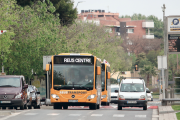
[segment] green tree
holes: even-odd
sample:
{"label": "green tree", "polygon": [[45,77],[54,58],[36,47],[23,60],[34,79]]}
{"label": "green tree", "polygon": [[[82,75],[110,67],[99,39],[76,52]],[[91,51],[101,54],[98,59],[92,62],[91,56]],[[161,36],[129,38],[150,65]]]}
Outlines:
{"label": "green tree", "polygon": [[59,19],[61,20],[61,24],[64,25],[72,24],[75,20],[77,17],[77,15],[78,13],[76,8],[73,8],[74,4],[75,3],[71,1],[73,0],[51,0],[51,1],[55,7],[56,9],[55,14],[59,14]]}

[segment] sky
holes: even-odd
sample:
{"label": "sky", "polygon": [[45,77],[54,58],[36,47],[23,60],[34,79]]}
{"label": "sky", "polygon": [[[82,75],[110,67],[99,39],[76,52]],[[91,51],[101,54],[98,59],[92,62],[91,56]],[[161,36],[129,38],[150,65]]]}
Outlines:
{"label": "sky", "polygon": [[[109,12],[114,13],[119,13],[120,16],[125,15],[133,15],[134,13],[139,14],[139,13],[146,16],[153,15],[159,18],[159,19],[163,19],[163,16],[162,7],[164,3],[166,7],[165,12],[165,16],[178,15],[180,16],[180,0],[74,0],[74,7],[78,6],[77,7],[78,11],[78,13],[81,13],[81,10],[87,10],[91,9],[96,10],[97,9],[105,10],[106,13],[109,9]],[[79,3],[78,2],[83,1],[82,3]]]}

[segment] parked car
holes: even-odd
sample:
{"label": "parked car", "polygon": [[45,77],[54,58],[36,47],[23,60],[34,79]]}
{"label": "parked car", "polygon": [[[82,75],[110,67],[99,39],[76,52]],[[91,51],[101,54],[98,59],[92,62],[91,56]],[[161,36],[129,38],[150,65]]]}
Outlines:
{"label": "parked car", "polygon": [[40,109],[40,93],[36,87],[32,85],[29,85],[28,88],[27,92],[28,94],[28,104],[27,102],[28,109],[32,109],[32,105],[34,108],[35,109]]}
{"label": "parked car", "polygon": [[27,109],[27,91],[26,93],[28,86],[27,84],[26,84],[24,76],[20,75],[3,75],[5,76],[0,76],[0,107],[2,107],[2,109],[6,109],[6,107],[10,107],[8,108],[13,109],[13,106],[16,110],[18,106],[22,110]]}
{"label": "parked car", "polygon": [[153,101],[153,98],[152,93],[154,92],[151,91],[147,88],[146,87],[148,101]]}
{"label": "parked car", "polygon": [[117,84],[112,84],[111,87],[111,103],[117,103],[118,101],[118,97],[119,85]]}
{"label": "parked car", "polygon": [[147,110],[147,101],[146,88],[144,80],[141,78],[125,78],[121,80],[119,91],[118,102],[118,110],[122,110],[122,107],[143,107],[143,110]]}

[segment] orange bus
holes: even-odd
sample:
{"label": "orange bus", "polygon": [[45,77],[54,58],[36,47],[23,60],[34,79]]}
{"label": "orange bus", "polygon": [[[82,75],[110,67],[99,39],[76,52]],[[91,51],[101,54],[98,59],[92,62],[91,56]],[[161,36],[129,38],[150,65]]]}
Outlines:
{"label": "orange bus", "polygon": [[63,53],[56,55],[52,55],[50,64],[46,64],[46,71],[50,71],[51,80],[50,81],[51,86],[50,91],[50,100],[53,105],[53,108],[56,109],[68,109],[68,106],[89,106],[90,109],[99,109],[99,108],[101,104],[101,63],[97,58],[97,57],[87,53]]}
{"label": "orange bus", "polygon": [[104,60],[101,64],[101,77],[102,81],[101,82],[103,83],[101,84],[102,86],[101,85],[102,89],[101,95],[102,93],[101,100],[101,105],[109,106],[109,104],[111,100],[111,91],[110,76],[110,66],[106,60]]}

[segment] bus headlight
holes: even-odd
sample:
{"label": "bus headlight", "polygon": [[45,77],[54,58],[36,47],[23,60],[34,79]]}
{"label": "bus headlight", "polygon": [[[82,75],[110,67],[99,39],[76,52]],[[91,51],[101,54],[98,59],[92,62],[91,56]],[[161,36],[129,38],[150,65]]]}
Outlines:
{"label": "bus headlight", "polygon": [[106,98],[106,95],[102,95],[101,98]]}
{"label": "bus headlight", "polygon": [[94,93],[93,95],[89,95],[87,98],[87,99],[91,99],[95,98],[96,95]]}
{"label": "bus headlight", "polygon": [[51,94],[52,98],[59,99],[59,96],[55,94]]}

